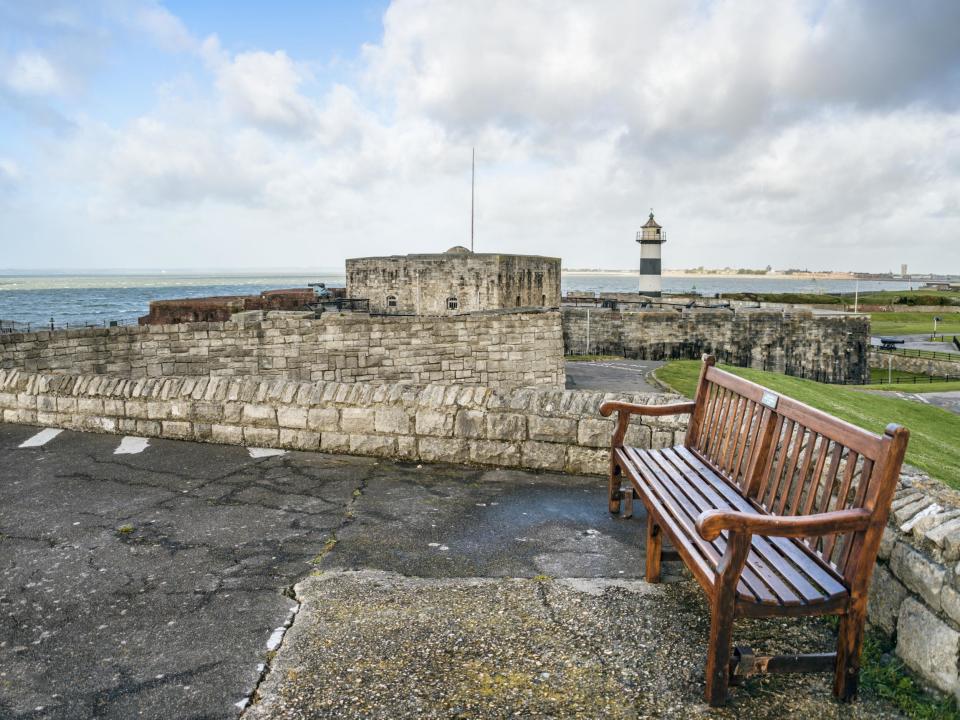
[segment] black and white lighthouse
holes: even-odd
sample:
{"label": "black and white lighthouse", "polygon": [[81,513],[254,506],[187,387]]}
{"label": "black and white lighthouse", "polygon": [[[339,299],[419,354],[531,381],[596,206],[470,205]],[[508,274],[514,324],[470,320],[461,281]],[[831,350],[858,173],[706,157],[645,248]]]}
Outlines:
{"label": "black and white lighthouse", "polygon": [[640,265],[639,294],[648,296],[657,297],[661,296],[662,289],[661,270],[661,246],[667,239],[660,225],[655,221],[652,209],[648,220],[637,233],[636,240],[640,245],[641,254]]}

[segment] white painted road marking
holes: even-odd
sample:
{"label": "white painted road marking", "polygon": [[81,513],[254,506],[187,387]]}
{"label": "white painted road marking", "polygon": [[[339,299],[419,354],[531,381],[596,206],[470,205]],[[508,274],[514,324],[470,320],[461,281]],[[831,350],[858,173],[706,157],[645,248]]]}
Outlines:
{"label": "white painted road marking", "polygon": [[249,447],[248,451],[251,458],[258,458],[276,456],[284,455],[288,451],[279,449],[267,448]]}
{"label": "white painted road marking", "polygon": [[115,449],[114,454],[137,454],[142,452],[150,445],[147,438],[132,436],[126,436],[121,441],[120,445]]}
{"label": "white painted road marking", "polygon": [[638,373],[646,373],[650,368],[649,366],[641,365],[632,366],[622,365],[606,362],[589,362],[588,365],[613,369],[623,371]]}
{"label": "white painted road marking", "polygon": [[20,448],[39,447],[44,445],[61,433],[63,429],[47,428],[34,435],[19,445]]}

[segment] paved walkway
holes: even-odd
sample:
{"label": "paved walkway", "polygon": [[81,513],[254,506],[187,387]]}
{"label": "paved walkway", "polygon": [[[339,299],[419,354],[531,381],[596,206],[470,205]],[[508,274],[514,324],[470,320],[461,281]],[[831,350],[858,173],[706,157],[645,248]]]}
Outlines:
{"label": "paved walkway", "polygon": [[960,414],[960,391],[935,392],[931,393],[909,393],[894,391],[878,391],[888,395],[892,394],[899,397],[926,404],[930,404],[940,407],[956,414]]}
{"label": "paved walkway", "polygon": [[[0,718],[302,718],[599,717],[887,718],[898,716],[875,697],[844,707],[831,701],[827,676],[780,677],[738,688],[730,708],[710,712],[701,701],[708,618],[700,591],[674,561],[665,564],[667,582],[654,586],[643,583],[642,521],[610,518],[601,479],[449,466],[422,466],[309,453],[273,455],[244,448],[39,430],[0,424]],[[829,650],[832,632],[824,622],[770,621],[738,624],[737,640],[766,651]]]}
{"label": "paved walkway", "polygon": [[[892,337],[903,340],[903,344],[897,346],[902,349],[923,350],[932,351],[942,353],[951,353],[960,355],[960,351],[949,341],[950,335],[947,342],[930,340],[930,333],[915,335],[904,335],[882,336],[885,337]],[[881,341],[881,336],[873,336],[871,339],[871,345],[880,345]]]}
{"label": "paved walkway", "polygon": [[649,376],[652,371],[665,363],[661,361],[643,360],[609,360],[592,362],[578,361],[567,361],[566,366],[566,387],[570,389],[601,390],[615,392],[664,392],[663,388],[650,380]]}

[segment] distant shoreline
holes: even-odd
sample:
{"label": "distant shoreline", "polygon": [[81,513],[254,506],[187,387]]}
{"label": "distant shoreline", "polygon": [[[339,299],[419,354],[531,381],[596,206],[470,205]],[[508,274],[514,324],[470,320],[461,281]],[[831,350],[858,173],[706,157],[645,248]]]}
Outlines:
{"label": "distant shoreline", "polygon": [[[733,272],[692,273],[681,270],[664,270],[662,274],[665,277],[714,278],[767,279],[778,280],[857,280],[856,274],[848,273],[808,273],[786,274],[782,273],[748,274]],[[637,276],[638,272],[634,270],[564,270],[560,271],[566,275],[591,276],[617,275],[628,276]]]}

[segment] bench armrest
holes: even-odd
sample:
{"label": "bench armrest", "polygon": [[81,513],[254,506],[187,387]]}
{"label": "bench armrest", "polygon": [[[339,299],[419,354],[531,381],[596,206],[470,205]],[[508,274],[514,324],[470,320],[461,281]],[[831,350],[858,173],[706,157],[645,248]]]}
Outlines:
{"label": "bench armrest", "polygon": [[632,414],[647,416],[661,416],[692,413],[695,407],[695,402],[690,402],[655,405],[641,405],[618,401],[606,401],[600,407],[599,412],[601,416],[607,417],[614,412],[624,413],[627,417]]}
{"label": "bench armrest", "polygon": [[709,541],[716,539],[723,530],[728,530],[764,536],[797,537],[811,537],[821,535],[837,534],[866,529],[870,522],[872,514],[867,509],[855,508],[817,514],[794,516],[776,516],[745,512],[718,510],[708,510],[700,514],[696,522],[696,528],[701,537]]}

